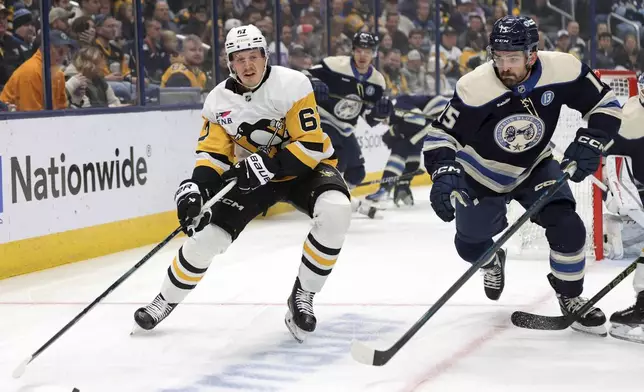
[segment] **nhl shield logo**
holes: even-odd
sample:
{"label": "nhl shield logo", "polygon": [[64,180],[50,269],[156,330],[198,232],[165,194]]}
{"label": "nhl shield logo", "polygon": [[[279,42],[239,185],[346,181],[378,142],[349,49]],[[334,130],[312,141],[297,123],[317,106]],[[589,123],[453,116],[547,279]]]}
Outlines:
{"label": "nhl shield logo", "polygon": [[541,104],[544,106],[548,106],[554,99],[555,93],[550,90],[548,90],[543,93],[541,97]]}
{"label": "nhl shield logo", "polygon": [[515,114],[505,118],[498,123],[495,128],[494,133],[495,142],[504,150],[511,153],[520,153],[528,150],[539,144],[543,137],[545,129],[545,124],[540,118],[527,114]]}

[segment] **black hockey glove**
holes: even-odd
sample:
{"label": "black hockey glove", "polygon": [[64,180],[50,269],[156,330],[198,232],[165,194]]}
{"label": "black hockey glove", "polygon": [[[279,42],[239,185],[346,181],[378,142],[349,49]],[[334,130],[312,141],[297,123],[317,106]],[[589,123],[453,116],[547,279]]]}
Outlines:
{"label": "black hockey glove", "polygon": [[177,209],[178,219],[184,231],[189,237],[200,231],[211,221],[212,213],[209,208],[201,215],[201,211],[204,201],[204,197],[209,198],[207,190],[202,193],[202,189],[191,179],[182,182],[175,194],[175,201],[177,205]]}
{"label": "black hockey glove", "polygon": [[410,206],[414,206],[414,200],[413,195],[410,188],[411,178],[407,178],[409,179],[399,180],[394,187],[394,204],[399,207],[401,204]]}
{"label": "black hockey glove", "polygon": [[388,96],[382,96],[375,104],[373,110],[373,117],[380,119],[384,119],[389,118],[393,111],[394,110],[392,102],[390,100]]}
{"label": "black hockey glove", "polygon": [[431,176],[433,183],[430,193],[430,202],[432,207],[440,219],[446,222],[452,221],[455,217],[455,209],[452,203],[452,198],[466,207],[472,204],[465,182],[463,169],[461,165],[455,161],[439,161],[434,166],[434,170]]}
{"label": "black hockey glove", "polygon": [[312,77],[311,80],[312,88],[314,92],[315,98],[317,102],[323,102],[329,100],[329,89],[328,85],[318,78]]}
{"label": "black hockey glove", "polygon": [[242,193],[248,193],[269,182],[275,175],[278,168],[276,163],[263,152],[257,152],[249,156],[245,159],[237,163],[227,171],[223,173],[222,178],[225,182],[236,178],[238,187]]}
{"label": "black hockey glove", "polygon": [[601,156],[605,146],[610,140],[604,131],[595,129],[581,128],[577,131],[575,139],[567,148],[564,153],[564,158],[561,162],[561,166],[562,170],[572,162],[576,162],[577,168],[575,172],[571,177],[571,181],[576,182],[581,182],[588,176],[593,174],[599,166],[601,160]]}

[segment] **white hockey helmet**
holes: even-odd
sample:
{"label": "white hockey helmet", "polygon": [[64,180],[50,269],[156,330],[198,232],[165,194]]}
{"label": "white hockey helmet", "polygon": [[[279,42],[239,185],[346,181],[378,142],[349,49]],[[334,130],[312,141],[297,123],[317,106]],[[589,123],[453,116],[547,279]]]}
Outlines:
{"label": "white hockey helmet", "polygon": [[[232,65],[232,54],[239,51],[254,49],[259,49],[266,60],[261,80],[263,79],[268,63],[268,48],[266,40],[261,31],[255,25],[245,25],[243,26],[235,27],[230,30],[226,36],[225,47],[228,67],[232,77],[240,83],[242,83],[237,76]],[[256,88],[255,86],[250,89]]]}

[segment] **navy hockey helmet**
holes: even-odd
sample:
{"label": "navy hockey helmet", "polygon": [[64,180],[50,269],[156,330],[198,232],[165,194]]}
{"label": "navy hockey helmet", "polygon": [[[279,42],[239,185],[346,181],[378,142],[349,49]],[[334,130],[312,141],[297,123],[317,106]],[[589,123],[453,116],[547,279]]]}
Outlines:
{"label": "navy hockey helmet", "polygon": [[358,48],[362,48],[371,49],[375,52],[377,49],[379,42],[379,38],[375,35],[369,32],[357,32],[354,36],[352,41],[352,45],[353,49]]}
{"label": "navy hockey helmet", "polygon": [[523,51],[527,53],[536,51],[539,41],[539,37],[537,25],[533,20],[527,17],[505,16],[494,23],[492,31],[489,37],[489,50],[492,54],[496,51]]}

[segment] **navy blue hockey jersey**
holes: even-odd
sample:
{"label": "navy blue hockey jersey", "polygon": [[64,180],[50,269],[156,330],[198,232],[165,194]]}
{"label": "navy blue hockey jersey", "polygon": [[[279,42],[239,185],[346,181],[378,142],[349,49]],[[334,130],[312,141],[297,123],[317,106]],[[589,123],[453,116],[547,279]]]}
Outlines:
{"label": "navy blue hockey jersey", "polygon": [[314,66],[308,70],[309,74],[319,79],[328,85],[330,93],[349,98],[345,99],[330,98],[326,101],[317,103],[322,123],[330,124],[346,137],[352,133],[359,116],[368,109],[363,103],[352,100],[362,100],[374,103],[382,97],[386,88],[385,80],[381,73],[371,66],[366,74],[362,75],[358,73],[349,56],[333,56],[325,58],[320,64]]}
{"label": "navy blue hockey jersey", "polygon": [[[409,139],[413,145],[424,139],[427,134],[427,127],[432,122],[428,117],[436,118],[445,108],[449,102],[449,98],[443,96],[423,95],[401,95],[391,101],[395,107],[389,119],[390,131],[393,134],[403,135],[404,139]],[[418,114],[408,113],[413,112]]]}
{"label": "navy blue hockey jersey", "polygon": [[[612,137],[617,134],[621,121],[621,108],[612,90],[598,79],[590,68],[571,55],[557,52],[538,52],[538,59],[529,78],[510,90],[499,81],[491,62],[482,65],[460,79],[457,84],[455,93],[446,109],[431,126],[423,147],[426,168],[431,173],[436,161],[456,159],[463,167],[468,177],[468,183],[480,196],[511,192],[521,184],[541,161],[551,156],[551,150],[548,144],[556,127],[561,109],[563,104],[580,112],[588,122],[588,127],[605,131]],[[557,146],[564,149],[568,146]]]}

